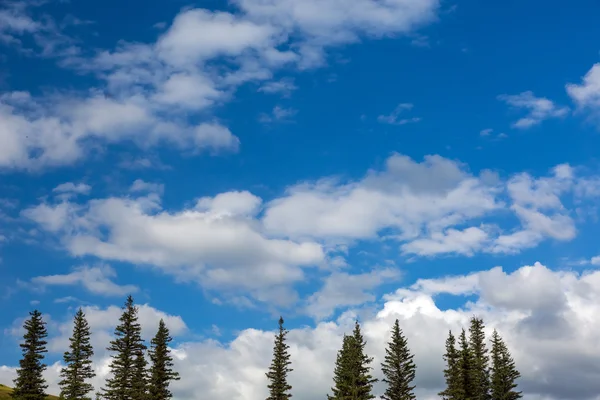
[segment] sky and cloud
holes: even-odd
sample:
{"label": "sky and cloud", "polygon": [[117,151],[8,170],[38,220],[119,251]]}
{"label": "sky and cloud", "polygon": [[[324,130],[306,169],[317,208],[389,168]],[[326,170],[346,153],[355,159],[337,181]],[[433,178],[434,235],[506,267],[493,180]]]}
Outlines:
{"label": "sky and cloud", "polygon": [[443,343],[448,330],[460,330],[474,314],[484,318],[489,332],[496,328],[509,344],[522,375],[520,385],[527,400],[596,399],[598,391],[600,286],[599,210],[600,200],[600,44],[596,2],[583,0],[581,7],[539,1],[485,6],[476,1],[406,0],[242,0],[198,2],[162,1],[147,3],[12,0],[0,4],[0,316],[0,383],[10,384],[18,364],[22,322],[32,308],[40,308],[49,324],[48,383],[56,393],[62,353],[67,347],[73,312],[82,306],[92,327],[98,389],[109,370],[106,349],[126,295],[134,294],[147,340],[163,317],[174,335],[173,350],[182,379],[172,386],[176,399],[265,399],[264,371],[268,368],[276,319],[282,314],[290,331],[294,397],[300,400],[327,395],[336,352],[356,319],[361,321],[378,374],[391,323],[398,318],[417,360],[417,397],[432,400],[443,385]]}

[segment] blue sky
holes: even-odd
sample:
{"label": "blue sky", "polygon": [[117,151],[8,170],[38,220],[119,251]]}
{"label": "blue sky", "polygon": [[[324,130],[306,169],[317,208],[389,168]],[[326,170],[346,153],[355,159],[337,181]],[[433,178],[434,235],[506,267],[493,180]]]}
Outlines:
{"label": "blue sky", "polygon": [[[38,306],[48,317],[53,346],[48,358],[58,362],[73,307],[82,306],[99,321],[113,316],[129,292],[145,307],[150,326],[160,316],[169,316],[181,354],[212,339],[226,346],[258,331],[267,334],[281,313],[290,328],[316,335],[324,325],[342,330],[349,314],[373,323],[395,315],[414,322],[413,307],[426,316],[431,305],[449,327],[476,312],[489,313],[490,326],[505,326],[508,341],[526,328],[508,324],[510,311],[523,318],[548,313],[541,298],[570,290],[564,286],[593,273],[599,262],[598,236],[600,88],[599,4],[590,0],[580,0],[567,7],[558,1],[499,2],[416,0],[280,0],[105,2],[51,1],[5,3],[0,10],[0,321],[0,362],[9,377],[18,361],[18,327],[29,310]],[[540,283],[537,273],[555,280],[556,293],[544,286],[516,306],[476,275],[494,276],[502,266],[502,276],[524,291]],[[523,383],[532,395],[561,398],[558,387],[535,385],[542,379],[533,373]],[[435,391],[440,371],[422,380],[424,398]],[[201,398],[190,389],[181,387],[177,398]],[[536,355],[522,350],[523,365],[533,365]],[[96,328],[107,335],[113,320]]]}

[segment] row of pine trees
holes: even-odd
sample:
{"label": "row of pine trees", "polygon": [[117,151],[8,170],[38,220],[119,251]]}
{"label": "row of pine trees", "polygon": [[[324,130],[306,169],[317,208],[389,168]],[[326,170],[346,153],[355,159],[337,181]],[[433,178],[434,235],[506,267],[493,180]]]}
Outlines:
{"label": "row of pine trees", "polygon": [[[96,393],[96,399],[117,400],[166,400],[173,397],[169,387],[171,382],[179,379],[179,374],[173,370],[173,360],[168,346],[172,339],[162,319],[148,350],[141,336],[141,326],[138,321],[138,309],[134,304],[133,298],[128,296],[108,350],[112,353],[109,377],[101,391]],[[445,400],[517,400],[523,396],[517,389],[516,381],[520,375],[506,345],[497,331],[493,332],[490,353],[486,347],[483,320],[473,317],[470,322],[469,337],[463,328],[458,340],[449,331],[444,358],[446,365],[444,372],[446,387],[439,395]],[[335,363],[333,385],[328,400],[374,400],[373,386],[378,380],[372,376],[372,358],[365,353],[366,342],[362,334],[360,325],[357,321],[351,335],[345,335]],[[92,367],[93,352],[90,328],[83,311],[79,309],[75,315],[69,349],[63,356],[65,366],[61,369],[60,398],[67,400],[91,400],[90,395],[94,389],[89,380],[96,376]],[[25,332],[20,363],[14,383],[13,398],[20,400],[45,400],[47,385],[43,377],[47,331],[41,313],[35,309],[24,323]],[[414,400],[416,367],[406,339],[396,319],[391,331],[391,336],[381,368],[386,389],[381,397],[385,400]],[[278,332],[275,337],[272,362],[266,374],[269,392],[268,400],[289,400],[292,396],[288,375],[292,371],[286,330],[280,317]],[[151,365],[147,366],[146,351]]]}
{"label": "row of pine trees", "polygon": [[[173,370],[173,360],[168,346],[172,339],[164,320],[160,320],[158,330],[148,350],[141,336],[141,326],[138,320],[138,309],[134,304],[133,298],[129,295],[114,333],[114,338],[107,349],[113,353],[110,365],[110,374],[103,389],[95,394],[96,399],[117,400],[166,400],[172,397],[169,387],[171,381],[180,379],[178,373]],[[70,341],[69,350],[62,355],[65,365],[60,374],[60,398],[67,400],[91,400],[90,394],[95,390],[89,380],[96,376],[92,366],[93,351],[90,328],[83,311],[79,309],[75,315],[73,331]],[[13,399],[24,400],[45,400],[47,385],[42,375],[47,366],[43,361],[47,343],[45,339],[47,335],[46,325],[39,311],[34,310],[24,324],[25,331],[23,343],[19,345],[22,350],[22,355],[11,395]],[[151,364],[147,366],[146,350]]]}
{"label": "row of pine trees", "polygon": [[[483,319],[474,317],[470,320],[469,339],[464,329],[461,331],[458,347],[454,336],[450,330],[446,344],[444,358],[446,365],[444,372],[447,387],[438,394],[443,400],[517,400],[523,396],[517,389],[516,382],[520,375],[506,345],[495,329],[492,338],[491,358],[486,347]],[[371,364],[374,359],[365,353],[366,342],[361,332],[360,324],[356,322],[352,335],[345,335],[335,363],[332,392],[326,399],[331,400],[374,400],[373,385],[379,380],[373,377]],[[391,331],[391,338],[385,350],[385,357],[381,365],[382,381],[387,385],[381,398],[385,400],[414,400],[416,367],[406,339],[396,319]],[[272,363],[267,374],[269,393],[267,400],[288,400],[292,397],[291,388],[287,381],[287,374],[292,371],[286,336],[288,332],[283,326],[283,319],[279,319],[279,333],[276,335]]]}

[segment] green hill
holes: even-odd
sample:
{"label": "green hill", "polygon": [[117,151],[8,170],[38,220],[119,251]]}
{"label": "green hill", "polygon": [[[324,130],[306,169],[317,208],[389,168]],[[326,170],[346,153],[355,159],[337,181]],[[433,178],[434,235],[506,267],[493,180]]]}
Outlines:
{"label": "green hill", "polygon": [[[12,392],[11,388],[2,384],[0,384],[0,400],[6,400],[11,399],[10,394]],[[59,397],[53,396],[48,396],[47,399],[57,400],[58,398]]]}

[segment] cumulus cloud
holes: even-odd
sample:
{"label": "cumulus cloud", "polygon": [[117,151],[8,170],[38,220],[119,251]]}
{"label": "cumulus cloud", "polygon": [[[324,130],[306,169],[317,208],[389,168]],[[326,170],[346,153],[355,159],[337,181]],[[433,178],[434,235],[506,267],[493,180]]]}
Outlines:
{"label": "cumulus cloud", "polygon": [[[538,263],[508,273],[500,267],[464,275],[422,280],[384,296],[382,305],[373,312],[363,315],[361,322],[367,343],[367,352],[374,357],[375,376],[381,377],[379,363],[383,360],[385,344],[389,337],[389,329],[397,317],[407,338],[417,365],[416,385],[419,398],[434,399],[443,385],[443,363],[444,341],[449,328],[456,332],[475,314],[485,319],[487,337],[496,328],[505,339],[522,374],[518,384],[527,399],[595,399],[600,388],[597,377],[600,351],[596,338],[600,326],[594,317],[600,310],[600,273],[596,271],[581,272],[553,271]],[[146,338],[151,334],[159,318],[165,318],[175,337],[174,355],[177,370],[182,374],[182,380],[172,384],[176,399],[230,399],[249,400],[266,398],[267,390],[264,374],[270,362],[274,333],[249,327],[241,332],[229,343],[221,343],[215,340],[187,341],[181,335],[186,332],[185,322],[178,317],[167,315],[145,304],[140,312]],[[288,336],[294,371],[290,376],[294,397],[303,400],[329,394],[336,352],[340,347],[343,333],[351,330],[356,313],[350,310],[334,321],[323,321],[314,326],[291,329]],[[107,373],[107,355],[104,349],[121,311],[117,306],[104,309],[88,306],[85,310],[90,319],[96,348],[95,367],[99,375],[94,383],[98,389]],[[50,338],[49,348],[58,355],[67,347],[71,320],[59,321],[58,336]],[[436,296],[441,294],[474,298],[458,308],[442,309],[436,304]],[[46,374],[52,391],[56,391],[60,364],[54,364]],[[14,367],[4,365],[0,370],[0,380],[9,381],[14,375]],[[381,382],[375,386],[376,394],[381,394],[384,388]]]}
{"label": "cumulus cloud", "polygon": [[82,205],[66,202],[51,204],[46,203],[24,211],[23,215],[39,224],[46,230],[62,236],[62,242],[73,256],[91,255],[106,260],[113,260],[153,266],[181,280],[198,282],[208,289],[218,289],[224,292],[242,290],[250,293],[256,300],[284,302],[294,297],[291,290],[286,296],[284,288],[304,278],[303,268],[316,266],[326,261],[322,245],[309,241],[296,241],[271,238],[263,234],[253,215],[259,208],[261,200],[247,192],[230,192],[211,197],[200,198],[194,207],[175,212],[162,209],[159,196],[155,193],[136,197],[97,199]]}
{"label": "cumulus cloud", "polygon": [[[194,8],[181,11],[153,43],[131,43],[123,40],[113,49],[100,50],[93,58],[86,58],[76,51],[63,56],[59,65],[94,75],[98,80],[97,84],[82,93],[65,93],[36,97],[26,92],[9,92],[0,97],[0,137],[4,145],[0,151],[0,168],[30,169],[71,164],[85,157],[90,145],[108,145],[130,140],[143,149],[166,145],[182,150],[238,151],[239,140],[227,127],[206,118],[213,107],[231,99],[236,89],[245,82],[256,81],[263,84],[259,90],[269,93],[288,93],[295,88],[292,80],[272,81],[275,72],[285,66],[304,68],[323,64],[327,47],[340,45],[358,40],[361,36],[378,37],[405,34],[435,20],[438,7],[438,0],[406,0],[384,3],[373,0],[352,0],[351,4],[343,3],[347,13],[338,13],[340,5],[338,0],[311,2],[291,0],[280,2],[261,2],[243,0],[234,2],[238,9],[228,12]],[[5,31],[16,32],[39,30],[39,24],[22,12],[1,9],[0,17]],[[288,110],[276,109],[270,119],[275,120],[290,115]],[[188,124],[188,116],[203,113],[199,124]]]}
{"label": "cumulus cloud", "polygon": [[566,90],[568,94],[575,103],[579,110],[590,112],[592,117],[597,119],[600,114],[600,63],[595,63],[582,79],[580,84],[566,84]]}
{"label": "cumulus cloud", "polygon": [[123,296],[136,292],[140,289],[134,285],[119,285],[111,280],[117,276],[116,271],[111,267],[107,265],[93,266],[83,266],[74,268],[70,274],[57,275],[38,276],[31,279],[31,283],[36,286],[46,287],[47,286],[71,286],[80,285],[91,293],[106,296]]}
{"label": "cumulus cloud", "polygon": [[513,128],[523,129],[527,129],[539,124],[543,121],[552,118],[558,118],[566,116],[570,111],[568,107],[556,105],[553,101],[543,97],[537,97],[530,91],[526,91],[516,95],[501,95],[497,98],[503,101],[513,108],[526,110],[529,113],[512,124]]}

